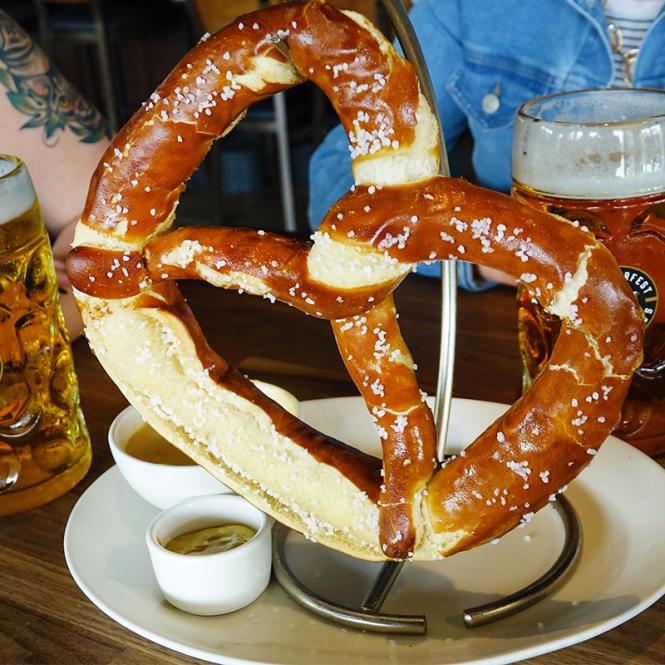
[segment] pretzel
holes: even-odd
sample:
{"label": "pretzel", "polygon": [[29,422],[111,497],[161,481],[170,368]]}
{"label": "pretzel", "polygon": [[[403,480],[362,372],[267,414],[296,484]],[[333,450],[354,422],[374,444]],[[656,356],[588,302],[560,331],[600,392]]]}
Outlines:
{"label": "pretzel", "polygon": [[[591,234],[572,223],[456,179],[438,177],[439,130],[411,68],[364,17],[315,1],[282,5],[246,15],[193,48],[117,136],[94,175],[67,266],[84,319],[88,341],[109,374],[149,424],[232,489],[285,524],[326,545],[367,560],[439,558],[494,539],[532,516],[585,467],[616,423],[632,375],[642,358],[643,323],[640,311],[612,256]],[[463,452],[440,467],[435,458],[435,425],[417,383],[412,359],[399,330],[391,292],[419,262],[461,258],[496,267],[520,277],[534,299],[562,319],[562,330],[550,360],[529,391]],[[252,103],[306,79],[313,81],[328,95],[349,135],[356,186],[331,209],[310,243],[246,229],[189,227],[170,231],[179,194],[214,140],[230,131]],[[195,279],[285,302],[308,314],[330,320],[342,357],[376,424],[383,449],[383,462],[318,432],[284,411],[210,348],[175,283],[180,278]]]}

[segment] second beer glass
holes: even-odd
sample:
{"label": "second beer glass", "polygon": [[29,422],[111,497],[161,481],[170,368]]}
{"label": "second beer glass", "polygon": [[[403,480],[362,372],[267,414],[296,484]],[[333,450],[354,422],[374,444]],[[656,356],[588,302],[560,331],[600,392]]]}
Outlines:
{"label": "second beer glass", "polygon": [[0,515],[20,512],[43,504],[67,492],[86,474],[91,462],[91,445],[79,404],[78,387],[68,338],[58,300],[58,291],[50,245],[31,180],[25,165],[16,157],[0,155]]}
{"label": "second beer glass", "polygon": [[[644,361],[633,380],[616,434],[651,455],[665,453],[665,278],[665,91],[617,89],[571,92],[534,99],[522,106],[516,120],[513,148],[513,196],[533,206],[541,208],[587,227],[612,251],[644,312],[647,329]],[[526,291],[521,290],[519,311],[519,340],[527,384],[537,375],[548,358],[559,328],[559,321],[530,301]]]}

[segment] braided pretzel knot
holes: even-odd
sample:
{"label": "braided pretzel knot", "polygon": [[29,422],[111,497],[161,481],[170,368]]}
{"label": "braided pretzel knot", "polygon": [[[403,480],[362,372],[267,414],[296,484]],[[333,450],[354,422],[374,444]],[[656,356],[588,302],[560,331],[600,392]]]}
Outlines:
{"label": "braided pretzel knot", "polygon": [[[587,464],[617,420],[632,373],[641,360],[643,326],[637,305],[612,257],[589,233],[500,194],[487,192],[461,181],[438,177],[438,128],[411,68],[363,16],[340,12],[319,0],[278,6],[244,16],[192,50],[115,138],[95,174],[67,267],[84,317],[88,339],[106,370],[149,423],[227,485],[282,522],[327,545],[364,559],[405,558],[431,559],[463,550],[501,535],[539,509]],[[563,318],[562,331],[549,362],[530,390],[461,455],[437,469],[434,424],[417,385],[411,356],[400,334],[391,292],[418,262],[460,258],[490,264],[519,276],[542,306]],[[187,228],[169,231],[180,191],[215,139],[232,129],[250,104],[306,79],[314,82],[330,97],[349,135],[356,186],[330,210],[312,244],[245,229]],[[311,315],[330,319],[342,356],[375,421],[383,447],[383,463],[311,429],[273,403],[210,348],[176,286],[174,278],[192,278],[286,302]],[[288,59],[274,46],[275,39],[288,45]]]}

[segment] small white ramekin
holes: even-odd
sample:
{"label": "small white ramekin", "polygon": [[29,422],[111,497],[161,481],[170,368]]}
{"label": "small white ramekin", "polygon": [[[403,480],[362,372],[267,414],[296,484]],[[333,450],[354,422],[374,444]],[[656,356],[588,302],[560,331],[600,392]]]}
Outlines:
{"label": "small white ramekin", "polygon": [[[157,581],[167,601],[181,610],[198,615],[215,615],[229,613],[247,606],[259,597],[269,583],[271,568],[271,528],[274,521],[240,496],[218,494],[188,499],[160,513],[147,528],[146,541]],[[171,552],[161,545],[186,532],[229,523],[238,523],[253,527],[258,532],[249,541],[229,551],[205,555],[188,555]]]}
{"label": "small white ramekin", "polygon": [[[176,465],[158,464],[138,459],[126,453],[125,448],[129,439],[143,424],[143,420],[134,407],[129,406],[116,416],[109,430],[108,439],[110,450],[117,466],[130,486],[143,498],[154,506],[164,509],[176,504],[188,498],[217,493],[230,493],[231,490],[198,465]],[[279,386],[259,381],[253,381],[258,388],[292,414],[297,416],[299,412],[299,403],[296,397]]]}

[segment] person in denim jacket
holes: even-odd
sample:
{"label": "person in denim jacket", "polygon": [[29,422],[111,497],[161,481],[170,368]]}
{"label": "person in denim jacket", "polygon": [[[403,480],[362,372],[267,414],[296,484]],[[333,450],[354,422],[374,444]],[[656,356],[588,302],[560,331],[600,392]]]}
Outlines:
{"label": "person in denim jacket", "polygon": [[[513,123],[517,107],[530,98],[564,90],[609,87],[617,77],[603,0],[417,0],[410,15],[421,44],[436,95],[448,151],[467,128],[473,137],[472,161],[478,184],[509,193],[511,185],[511,160]],[[316,227],[332,204],[347,192],[352,183],[350,156],[343,127],[339,126],[331,131],[311,159],[309,217],[312,226]],[[636,87],[665,88],[665,14],[662,10],[654,20],[644,38],[635,63],[632,83]],[[471,264],[460,262],[458,266],[459,285],[468,290],[481,290],[492,286],[491,271],[478,272]],[[420,274],[439,275],[440,264],[419,267]]]}

